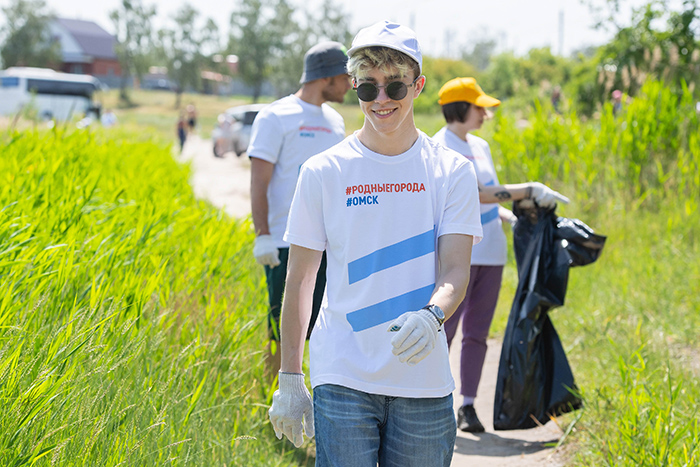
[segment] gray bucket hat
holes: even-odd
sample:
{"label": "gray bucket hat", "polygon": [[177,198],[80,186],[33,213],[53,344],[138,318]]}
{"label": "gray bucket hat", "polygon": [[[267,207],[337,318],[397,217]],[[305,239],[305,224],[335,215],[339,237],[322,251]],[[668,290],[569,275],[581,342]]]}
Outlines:
{"label": "gray bucket hat", "polygon": [[300,82],[301,84],[323,78],[330,77],[346,73],[346,66],[348,58],[345,46],[337,42],[328,41],[319,43],[307,51],[304,58],[304,70]]}

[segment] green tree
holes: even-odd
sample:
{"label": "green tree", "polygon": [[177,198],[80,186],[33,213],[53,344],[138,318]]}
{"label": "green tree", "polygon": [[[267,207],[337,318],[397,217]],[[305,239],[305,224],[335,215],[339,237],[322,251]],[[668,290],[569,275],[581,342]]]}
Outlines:
{"label": "green tree", "polygon": [[53,41],[49,25],[54,16],[48,9],[44,0],[16,0],[1,9],[6,20],[0,29],[1,45],[0,55],[4,67],[18,66],[56,67],[61,62],[60,47],[58,41]]}
{"label": "green tree", "polygon": [[201,86],[201,73],[204,69],[215,66],[213,58],[220,50],[218,29],[215,22],[211,19],[207,19],[203,25],[198,21],[199,13],[190,4],[185,4],[173,17],[173,27],[160,30],[158,34],[158,55],[164,60],[168,70],[168,75],[176,84],[176,98],[175,107],[179,108],[181,104],[181,97],[185,87],[191,87],[198,90]]}
{"label": "green tree", "polygon": [[135,76],[140,80],[148,70],[150,54],[153,43],[151,23],[156,14],[155,6],[146,7],[138,0],[122,0],[120,7],[110,12],[110,17],[113,22],[118,43],[116,50],[117,55],[121,64],[122,72],[120,87],[120,100],[125,103],[130,104],[130,100],[127,91],[127,82],[130,77]]}
{"label": "green tree", "polygon": [[696,0],[684,0],[682,11],[669,13],[668,27],[669,35],[668,40],[672,46],[671,51],[675,50],[677,53],[677,79],[693,84],[697,87],[700,74],[700,12]]}
{"label": "green tree", "polygon": [[487,28],[482,27],[477,30],[462,48],[461,58],[476,67],[478,70],[483,71],[487,69],[497,48],[498,42],[496,38],[490,35]]}
{"label": "green tree", "polygon": [[353,39],[354,35],[349,28],[350,13],[344,10],[342,6],[333,2],[333,0],[324,0],[318,17],[312,16],[311,30],[316,32],[317,37],[317,41],[325,39],[339,42],[349,47]]}
{"label": "green tree", "polygon": [[552,54],[549,47],[531,49],[526,56],[520,60],[520,66],[521,72],[528,86],[533,86],[538,87],[544,84],[547,88],[550,85],[559,85],[569,80],[571,71],[570,60]]}
{"label": "green tree", "polygon": [[[352,36],[348,24],[349,14],[331,0],[325,0],[317,14],[303,12],[304,18],[299,22],[287,22],[288,27],[283,40],[285,45],[282,50],[275,50],[271,61],[269,81],[275,88],[279,96],[295,92],[299,87],[299,79],[303,72],[303,59],[306,51],[314,45],[325,40],[337,41],[348,47],[352,40]],[[288,16],[292,13],[278,10],[277,14],[283,18]]]}
{"label": "green tree", "polygon": [[[299,31],[299,27],[293,20],[293,9],[286,0],[243,0],[231,15],[227,53],[239,56],[239,66],[238,70],[242,80],[253,88],[253,100],[257,101],[261,94],[263,83],[270,78],[272,71],[272,65],[276,58],[289,49],[294,42],[290,37],[291,31]],[[297,47],[290,55],[297,55],[302,47]]]}
{"label": "green tree", "polygon": [[489,90],[489,94],[493,95],[501,99],[506,99],[514,96],[516,92],[521,88],[523,82],[521,72],[520,60],[510,52],[504,52],[496,56],[491,60],[491,64],[484,74],[485,85]]}
{"label": "green tree", "polygon": [[474,43],[470,52],[462,54],[462,58],[466,61],[473,64],[478,69],[482,71],[486,69],[490,63],[496,49],[497,43],[494,39],[485,39]]}
{"label": "green tree", "polygon": [[687,84],[697,97],[700,72],[700,29],[698,25],[700,14],[696,0],[685,0],[675,9],[670,3],[657,0],[650,1],[641,7],[633,10],[631,25],[625,26],[616,21],[616,17],[622,6],[621,0],[606,0],[600,10],[605,10],[609,14],[602,14],[597,26],[614,31],[614,37],[609,43],[599,49],[596,59],[597,72],[596,85],[596,97],[599,104],[607,101],[612,90],[619,89],[631,96],[635,95],[649,78],[661,80],[679,95]]}
{"label": "green tree", "polygon": [[462,60],[458,60],[446,58],[433,58],[428,56],[424,56],[423,61],[423,74],[427,77],[425,86],[420,96],[414,103],[414,107],[417,112],[427,113],[436,112],[441,112],[438,102],[438,97],[439,89],[448,81],[456,77],[460,77],[473,76],[478,78],[477,71],[474,66]]}

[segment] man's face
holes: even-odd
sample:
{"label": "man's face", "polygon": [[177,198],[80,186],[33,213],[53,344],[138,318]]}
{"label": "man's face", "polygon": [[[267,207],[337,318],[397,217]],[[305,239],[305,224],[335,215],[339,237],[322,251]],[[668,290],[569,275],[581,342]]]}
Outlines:
{"label": "man's face", "polygon": [[349,75],[345,74],[335,76],[331,77],[328,83],[321,93],[325,101],[340,103],[344,102],[344,97],[347,92],[352,86]]}
{"label": "man's face", "polygon": [[[374,100],[367,102],[360,100],[360,106],[366,117],[365,127],[378,133],[389,134],[405,129],[414,128],[413,117],[413,100],[420,94],[425,82],[425,77],[418,78],[412,86],[413,76],[401,76],[391,70],[385,73],[377,69],[373,69],[362,79],[358,79],[356,85],[364,83],[371,83],[379,87],[379,92]],[[402,81],[408,88],[408,92],[404,98],[397,100],[392,99],[387,95],[386,86],[395,81]]]}

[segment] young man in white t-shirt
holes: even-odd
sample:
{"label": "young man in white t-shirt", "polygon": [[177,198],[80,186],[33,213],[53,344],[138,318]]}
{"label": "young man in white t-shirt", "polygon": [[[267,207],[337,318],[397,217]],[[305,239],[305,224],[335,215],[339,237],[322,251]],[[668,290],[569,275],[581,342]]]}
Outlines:
{"label": "young man in white t-shirt", "polygon": [[503,268],[506,262],[507,250],[506,238],[502,228],[501,219],[514,220],[514,213],[498,204],[503,202],[530,199],[544,207],[553,207],[558,202],[568,203],[568,198],[538,182],[500,185],[488,143],[470,132],[480,129],[487,115],[486,108],[500,106],[500,101],[486,94],[472,77],[454,78],[444,84],[439,92],[439,101],[447,124],[432,137],[445,146],[458,152],[473,163],[479,184],[480,214],[484,240],[473,248],[469,284],[465,298],[451,318],[445,324],[446,337],[450,345],[459,324],[462,321],[462,341],[460,371],[462,403],[457,415],[458,429],[467,432],[484,432],[484,427],[476,413],[474,405],[486,353],[488,332],[495,310],[500,289]]}
{"label": "young man in white t-shirt", "polygon": [[[289,266],[281,322],[282,367],[269,415],[278,438],[285,434],[297,447],[303,443],[303,433],[316,437],[316,466],[450,466],[456,434],[456,424],[452,406],[453,381],[442,324],[462,300],[467,286],[472,244],[481,237],[477,182],[472,163],[457,153],[438,144],[415,127],[412,102],[420,95],[427,79],[421,75],[422,55],[413,30],[385,20],[360,31],[353,41],[348,66],[365,118],[362,128],[339,144],[310,159],[303,165],[291,209],[285,239],[291,244]],[[325,249],[328,258],[326,295],[309,344],[313,404],[302,373],[305,328],[311,309],[313,278]]]}
{"label": "young man in white t-shirt", "polygon": [[[305,56],[301,87],[296,93],[273,102],[258,114],[253,124],[250,143],[247,152],[251,162],[251,194],[252,214],[256,237],[253,253],[257,261],[265,267],[269,301],[269,334],[272,341],[279,341],[279,318],[286,275],[289,245],[283,238],[290,206],[301,165],[310,157],[340,142],[345,136],[345,128],[342,116],[325,102],[342,102],[351,85],[346,71],[347,55],[345,47],[337,42],[323,42],[311,48]],[[308,328],[310,332],[320,307],[325,285],[325,261],[318,270],[313,311]],[[271,341],[268,349],[268,372],[273,377],[278,374],[280,353]]]}

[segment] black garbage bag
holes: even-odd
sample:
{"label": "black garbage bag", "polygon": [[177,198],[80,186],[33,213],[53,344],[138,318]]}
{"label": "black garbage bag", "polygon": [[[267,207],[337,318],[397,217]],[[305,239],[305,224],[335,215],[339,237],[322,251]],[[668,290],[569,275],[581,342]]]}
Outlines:
{"label": "black garbage bag", "polygon": [[551,322],[548,311],[564,303],[570,267],[588,264],[595,261],[601,253],[606,237],[595,233],[582,221],[555,216],[554,209],[525,208],[526,203],[515,202],[513,210],[518,219],[513,231],[514,249],[518,271],[519,281],[507,325],[500,359],[494,405],[494,429],[499,430],[525,429],[546,423],[552,415],[558,415],[581,408],[581,399],[577,397],[575,381],[559,337]]}

